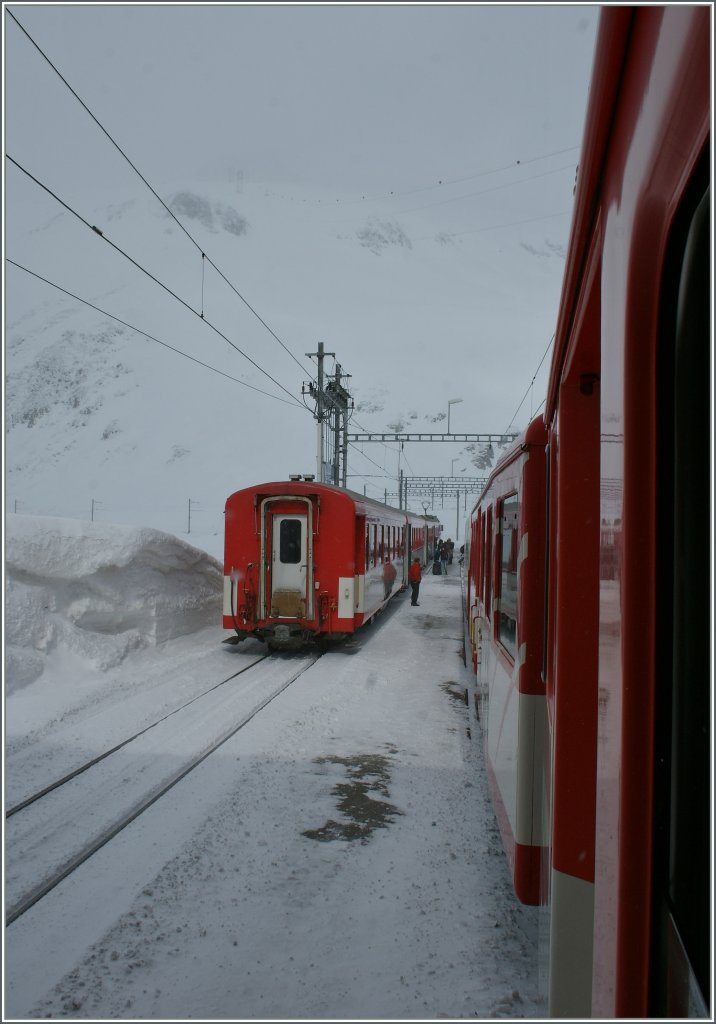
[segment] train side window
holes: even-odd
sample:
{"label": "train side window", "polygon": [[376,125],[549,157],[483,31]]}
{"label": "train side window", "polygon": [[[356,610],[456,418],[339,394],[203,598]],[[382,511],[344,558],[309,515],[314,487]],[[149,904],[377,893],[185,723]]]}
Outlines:
{"label": "train side window", "polygon": [[281,563],[288,564],[298,564],[301,559],[301,521],[296,519],[283,519],[280,524],[279,545],[279,558]]}
{"label": "train side window", "polygon": [[499,599],[499,612],[497,618],[497,633],[499,641],[512,657],[516,658],[517,617],[518,595],[519,497],[515,494],[505,499],[499,507],[500,523],[498,556],[500,575],[496,588],[496,595]]}

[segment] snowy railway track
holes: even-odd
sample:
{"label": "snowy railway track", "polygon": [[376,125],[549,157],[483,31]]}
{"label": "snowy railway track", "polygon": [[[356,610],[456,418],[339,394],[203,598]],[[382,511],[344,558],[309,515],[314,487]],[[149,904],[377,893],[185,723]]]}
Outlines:
{"label": "snowy railway track", "polygon": [[[320,654],[287,660],[260,658],[66,776],[7,811],[6,818],[6,925],[12,924],[253,719],[261,711],[318,661]],[[224,685],[241,674],[245,676],[241,690],[226,689]]]}
{"label": "snowy railway track", "polygon": [[159,725],[167,719],[176,714],[214,690],[226,684],[268,657],[265,653],[251,663],[212,686],[207,690],[201,692],[171,711],[165,714],[154,722],[131,735],[68,773],[12,806],[5,813],[6,820],[55,790],[66,784],[76,777]]}

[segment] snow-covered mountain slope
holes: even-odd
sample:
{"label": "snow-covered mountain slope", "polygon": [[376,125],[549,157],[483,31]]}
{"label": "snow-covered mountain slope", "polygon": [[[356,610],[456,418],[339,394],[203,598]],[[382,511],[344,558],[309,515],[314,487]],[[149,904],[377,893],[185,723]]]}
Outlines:
{"label": "snow-covered mountain slope", "polygon": [[[205,182],[168,186],[159,190],[194,242],[141,185],[121,197],[78,191],[66,200],[97,232],[29,185],[16,188],[8,215],[6,256],[118,319],[112,319],[10,265],[6,274],[6,510],[155,526],[175,532],[221,532],[224,500],[237,487],[316,469],[316,430],[311,400],[301,392],[317,364],[308,357],[321,341],[347,374],[356,409],[350,430],[446,430],[447,400],[460,396],[464,402],[451,408],[452,432],[504,432],[552,334],[563,265],[564,220],[482,233],[463,231],[440,210],[401,212],[394,201],[350,199],[270,185]],[[481,474],[499,452],[456,444],[405,447],[399,467],[411,474]],[[398,446],[371,445],[349,449],[349,486],[380,497],[397,489]],[[511,429],[523,428],[541,394],[524,404]],[[146,273],[120,254],[128,254]]]}

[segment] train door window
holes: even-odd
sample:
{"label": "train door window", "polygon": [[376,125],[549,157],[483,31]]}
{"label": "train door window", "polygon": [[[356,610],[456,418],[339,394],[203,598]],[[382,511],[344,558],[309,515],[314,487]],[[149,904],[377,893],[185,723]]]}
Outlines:
{"label": "train door window", "polygon": [[365,552],[364,571],[367,570],[370,564],[370,526],[366,524],[365,543]]}
{"label": "train door window", "polygon": [[386,528],[383,526],[381,526],[380,531],[381,540],[380,541],[380,556],[379,560],[381,563],[385,561],[385,536]]}
{"label": "train door window", "polygon": [[519,534],[518,530],[519,512],[519,499],[516,494],[504,499],[498,507],[500,518],[499,545],[499,579],[496,583],[496,594],[499,598],[499,610],[497,618],[497,635],[500,643],[512,657],[516,657],[518,581],[518,554]]}
{"label": "train door window", "polygon": [[471,560],[473,567],[476,591],[476,596],[481,598],[482,594],[481,572],[482,570],[482,549],[481,545],[482,527],[482,510],[480,509],[474,522],[472,527],[471,548]]}
{"label": "train door window", "polygon": [[662,315],[663,334],[659,351],[659,555],[658,578],[666,581],[659,592],[658,621],[672,626],[659,635],[655,780],[655,899],[658,943],[669,968],[653,979],[651,1016],[708,1016],[712,958],[710,946],[711,864],[710,723],[710,519],[710,363],[711,341],[710,312],[710,189],[702,186],[687,215],[676,227],[664,278],[667,284]]}
{"label": "train door window", "polygon": [[490,506],[487,511],[485,530],[485,561],[484,584],[485,596],[484,600],[486,617],[491,618],[492,608],[491,609],[492,586],[492,525],[493,515],[492,506]]}
{"label": "train door window", "polygon": [[279,557],[281,563],[286,564],[298,564],[301,560],[301,555],[302,547],[301,543],[302,521],[299,519],[291,519],[285,518],[280,522]]}

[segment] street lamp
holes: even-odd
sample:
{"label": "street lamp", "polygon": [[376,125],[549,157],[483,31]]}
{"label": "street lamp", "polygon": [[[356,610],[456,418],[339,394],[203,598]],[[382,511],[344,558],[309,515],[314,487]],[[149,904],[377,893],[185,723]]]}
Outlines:
{"label": "street lamp", "polygon": [[447,433],[450,434],[450,407],[454,404],[462,403],[463,399],[461,398],[456,398],[458,399],[448,400],[448,405],[447,428]]}

